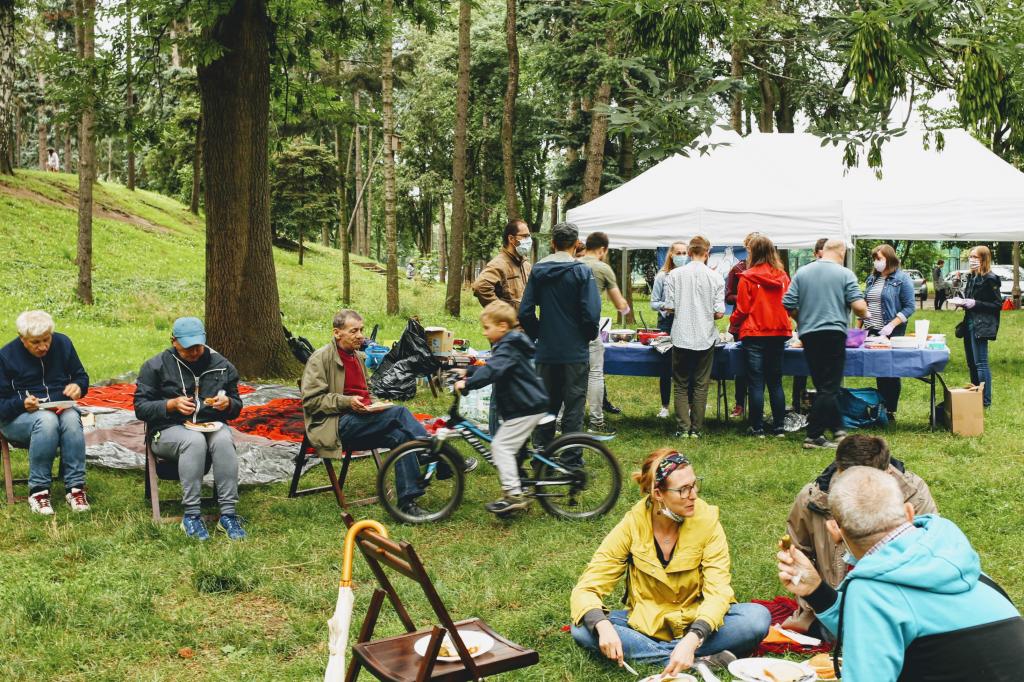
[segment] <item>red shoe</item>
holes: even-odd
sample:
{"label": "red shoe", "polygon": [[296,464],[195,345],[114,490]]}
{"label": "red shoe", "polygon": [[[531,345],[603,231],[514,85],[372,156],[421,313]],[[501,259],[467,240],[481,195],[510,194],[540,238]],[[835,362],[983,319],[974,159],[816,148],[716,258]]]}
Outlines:
{"label": "red shoe", "polygon": [[735,418],[742,418],[744,415],[744,409],[742,405],[736,404],[730,413],[730,417]]}

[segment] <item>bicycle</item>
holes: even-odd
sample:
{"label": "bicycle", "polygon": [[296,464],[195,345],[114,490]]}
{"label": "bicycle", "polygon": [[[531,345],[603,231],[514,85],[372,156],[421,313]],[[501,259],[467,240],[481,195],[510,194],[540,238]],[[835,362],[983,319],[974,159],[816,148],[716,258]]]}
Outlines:
{"label": "bicycle", "polygon": [[[445,520],[461,503],[465,487],[464,459],[450,441],[461,438],[490,465],[494,466],[489,445],[493,438],[459,413],[459,396],[457,392],[445,424],[432,437],[407,442],[394,449],[381,466],[376,483],[378,497],[385,510],[398,522],[416,524]],[[542,449],[524,445],[518,456],[520,477],[524,495],[536,499],[544,510],[555,517],[577,520],[595,518],[613,509],[621,492],[622,476],[618,461],[601,440],[584,433],[568,433],[557,438]],[[399,461],[409,457],[414,458],[424,493],[414,501],[427,515],[414,516],[403,512],[397,500],[396,472]]]}

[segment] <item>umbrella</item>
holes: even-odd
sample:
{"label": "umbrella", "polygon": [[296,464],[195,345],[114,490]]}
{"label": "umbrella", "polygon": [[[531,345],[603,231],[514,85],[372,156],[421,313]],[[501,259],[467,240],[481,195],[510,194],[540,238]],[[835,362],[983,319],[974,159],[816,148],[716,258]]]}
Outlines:
{"label": "umbrella", "polygon": [[344,543],[342,574],[334,613],[328,622],[330,655],[323,682],[343,682],[345,674],[345,653],[354,602],[352,586],[352,561],[355,542],[359,533],[368,528],[387,538],[389,533],[382,524],[374,520],[362,520],[355,523],[347,532]]}

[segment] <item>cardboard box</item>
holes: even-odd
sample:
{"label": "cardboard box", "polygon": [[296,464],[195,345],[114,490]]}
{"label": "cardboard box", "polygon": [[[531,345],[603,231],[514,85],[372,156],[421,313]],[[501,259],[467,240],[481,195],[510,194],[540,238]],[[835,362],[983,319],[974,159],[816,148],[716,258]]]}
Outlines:
{"label": "cardboard box", "polygon": [[984,430],[984,413],[982,395],[983,386],[968,385],[964,387],[945,387],[944,400],[944,408],[947,425],[954,434],[965,436],[974,436],[981,435]]}
{"label": "cardboard box", "polygon": [[425,330],[427,341],[433,355],[438,356],[450,356],[453,348],[453,332],[450,331],[443,327],[426,327]]}

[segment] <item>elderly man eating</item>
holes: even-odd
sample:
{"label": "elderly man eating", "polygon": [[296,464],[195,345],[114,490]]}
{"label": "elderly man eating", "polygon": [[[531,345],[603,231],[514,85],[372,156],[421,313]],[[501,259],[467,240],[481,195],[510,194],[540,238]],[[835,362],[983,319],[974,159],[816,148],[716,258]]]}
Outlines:
{"label": "elderly man eating", "polygon": [[53,318],[41,309],[21,313],[16,320],[18,337],[0,349],[0,431],[8,440],[29,445],[29,504],[32,512],[45,515],[54,514],[50,499],[53,460],[60,449],[67,502],[73,511],[82,512],[90,509],[85,490],[85,443],[80,415],[76,408],[48,409],[48,403],[79,399],[88,392],[89,378],[69,337],[55,332]]}

